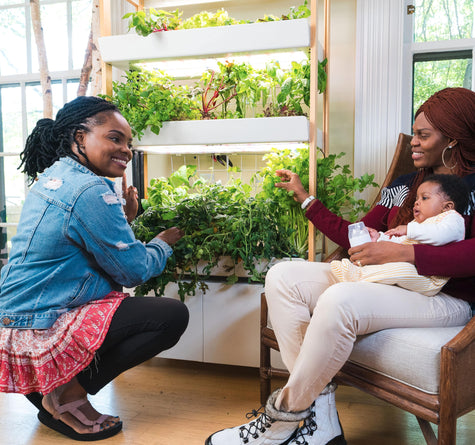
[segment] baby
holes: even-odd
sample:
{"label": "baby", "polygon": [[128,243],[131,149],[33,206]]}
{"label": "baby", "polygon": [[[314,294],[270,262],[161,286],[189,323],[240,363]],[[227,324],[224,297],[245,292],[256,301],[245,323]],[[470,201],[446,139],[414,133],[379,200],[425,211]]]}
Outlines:
{"label": "baby", "polygon": [[[468,189],[463,180],[455,175],[445,175],[440,174],[427,176],[417,190],[417,195],[413,210],[414,220],[408,224],[399,226],[382,233],[370,228],[371,241],[388,241],[405,244],[413,244],[422,243],[438,246],[453,242],[460,241],[465,238],[465,223],[462,214],[467,209],[469,198]],[[352,282],[361,281],[395,285],[429,296],[437,294],[448,281],[448,277],[419,275],[415,266],[407,262],[396,262],[379,265],[371,265],[359,266],[346,259],[339,261],[331,261],[331,268],[332,272],[339,282]]]}

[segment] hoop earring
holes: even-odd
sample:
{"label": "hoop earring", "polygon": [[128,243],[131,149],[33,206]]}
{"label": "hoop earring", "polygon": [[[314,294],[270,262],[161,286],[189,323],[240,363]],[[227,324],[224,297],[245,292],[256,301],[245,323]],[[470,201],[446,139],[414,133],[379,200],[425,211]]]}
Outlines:
{"label": "hoop earring", "polygon": [[451,170],[455,168],[457,164],[457,162],[452,166],[449,167],[446,163],[445,160],[445,154],[447,150],[451,150],[453,148],[450,144],[449,146],[445,147],[442,153],[442,162],[445,168]]}

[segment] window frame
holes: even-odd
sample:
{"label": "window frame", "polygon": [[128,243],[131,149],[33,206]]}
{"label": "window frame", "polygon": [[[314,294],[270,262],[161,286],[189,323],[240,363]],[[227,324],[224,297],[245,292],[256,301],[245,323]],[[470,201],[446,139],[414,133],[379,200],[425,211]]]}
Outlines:
{"label": "window frame", "polygon": [[461,54],[466,54],[471,53],[472,63],[472,84],[471,89],[475,92],[475,65],[473,62],[475,58],[475,38],[419,42],[413,42],[414,26],[414,15],[406,13],[409,6],[413,4],[413,0],[405,0],[404,41],[402,50],[404,55],[402,76],[405,80],[403,83],[401,108],[402,116],[403,131],[408,134],[412,134],[412,116],[413,100],[414,78],[414,64],[416,60],[430,54],[435,56],[434,59],[438,56],[448,58],[452,55],[454,59],[459,58]]}
{"label": "window frame", "polygon": [[[33,85],[40,85],[40,73],[32,71],[33,51],[37,51],[32,31],[30,1],[28,0],[19,0],[12,4],[0,6],[0,10],[19,8],[23,8],[25,12],[25,24],[26,54],[27,60],[26,66],[27,72],[12,75],[0,76],[0,88],[19,87],[21,98],[21,141],[22,145],[17,152],[4,152],[3,129],[0,121],[0,128],[3,132],[0,136],[0,155],[2,172],[0,176],[6,179],[5,175],[3,159],[10,156],[18,156],[25,144],[28,136],[27,113],[27,88]],[[81,74],[81,68],[73,69],[72,43],[73,39],[73,4],[74,0],[41,0],[41,6],[56,4],[65,4],[67,16],[68,60],[68,70],[56,71],[50,71],[51,83],[61,83],[61,97],[57,102],[63,104],[68,100],[68,83],[73,82],[79,82]],[[3,236],[6,232],[7,227],[16,226],[19,224],[0,220],[0,236]],[[26,196],[28,189],[28,181],[26,175],[24,175],[24,191]],[[6,202],[4,188],[1,192],[3,195],[1,201]],[[0,120],[2,117],[2,109],[0,109]],[[91,12],[92,10],[92,0],[91,1]]]}

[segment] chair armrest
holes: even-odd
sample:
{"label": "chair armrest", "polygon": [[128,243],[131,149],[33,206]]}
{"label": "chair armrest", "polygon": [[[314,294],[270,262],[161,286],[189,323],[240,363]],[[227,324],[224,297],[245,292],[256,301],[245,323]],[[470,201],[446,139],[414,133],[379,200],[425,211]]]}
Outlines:
{"label": "chair armrest", "polygon": [[452,339],[443,346],[441,350],[440,389],[441,406],[448,407],[439,415],[451,417],[463,415],[475,407],[475,383],[473,379],[473,365],[475,362],[475,317],[473,317],[466,326]]}
{"label": "chair armrest", "polygon": [[475,340],[475,317],[472,318],[467,324],[456,336],[443,346],[443,348],[447,348],[451,350],[455,353],[459,353],[472,344]]}
{"label": "chair armrest", "polygon": [[342,247],[338,247],[322,261],[328,263],[335,260],[340,260],[344,258],[348,258],[348,255],[347,250]]}

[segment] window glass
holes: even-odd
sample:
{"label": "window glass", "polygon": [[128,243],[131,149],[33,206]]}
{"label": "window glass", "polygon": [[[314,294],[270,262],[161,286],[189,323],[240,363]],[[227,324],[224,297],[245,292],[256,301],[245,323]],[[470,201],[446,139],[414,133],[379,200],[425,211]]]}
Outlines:
{"label": "window glass", "polygon": [[430,56],[423,57],[427,60],[419,60],[415,57],[414,66],[414,89],[413,108],[415,113],[421,104],[435,92],[447,87],[463,87],[471,89],[472,81],[472,57],[464,57],[458,58],[456,53],[452,53],[452,58],[444,58],[437,60],[428,60]]}
{"label": "window glass", "polygon": [[[6,22],[9,26],[0,26],[0,76],[4,76],[13,75],[26,72],[27,68],[27,57],[25,31],[25,15],[24,8],[12,8],[0,10],[0,23],[5,24]],[[8,45],[3,43],[8,41]]]}
{"label": "window glass", "polygon": [[[25,199],[25,184],[24,175],[18,169],[20,162],[19,156],[7,156],[0,159],[0,171],[4,174],[0,174],[0,182],[3,182],[3,193],[0,194],[0,221],[10,224],[14,223],[18,223],[23,203]],[[11,239],[16,233],[17,229],[17,225],[9,225],[6,227],[0,227],[0,267],[7,262],[8,254],[11,248]]]}
{"label": "window glass", "polygon": [[[41,20],[43,31],[49,71],[63,71],[68,70],[69,63],[69,59],[67,23],[67,9],[65,3],[43,5],[41,8]],[[34,43],[32,52],[33,72],[38,72],[39,68],[36,44]],[[34,36],[32,29],[32,38],[34,42]]]}
{"label": "window glass", "polygon": [[67,95],[66,102],[68,102],[72,100],[77,97],[77,93],[79,85],[79,80],[75,79],[71,80],[68,80],[67,85]]}
{"label": "window glass", "polygon": [[0,0],[0,6],[5,6],[17,4],[21,3],[22,0]]}
{"label": "window glass", "polygon": [[1,137],[2,147],[0,147],[0,151],[18,153],[22,151],[23,142],[21,128],[22,130],[21,97],[21,91],[19,86],[0,87],[1,124],[0,127],[2,131]]}
{"label": "window glass", "polygon": [[463,39],[475,37],[474,32],[474,19],[475,11],[474,0],[415,0],[414,42],[435,41],[442,40]]}
{"label": "window glass", "polygon": [[[0,267],[6,262],[12,238],[16,232],[16,225],[28,189],[25,175],[19,171],[20,154],[24,148],[24,141],[36,124],[37,120],[43,117],[43,103],[39,78],[38,58],[34,35],[32,29],[27,42],[27,32],[31,19],[29,12],[29,0],[0,0],[0,45],[0,82],[0,118],[0,223],[6,223],[7,227],[0,227]],[[78,71],[83,65],[91,24],[92,0],[50,0],[41,2],[41,19],[45,42],[49,70],[55,80],[52,81],[53,117],[64,103],[77,97],[78,79]],[[9,76],[6,80],[2,76]]]}
{"label": "window glass", "polygon": [[[29,135],[35,126],[37,121],[43,117],[43,107],[42,90],[39,83],[35,83],[27,85],[26,90],[27,118],[27,132]],[[58,110],[62,107],[64,102],[63,99],[62,83],[58,81],[56,82],[52,82],[51,89],[52,87],[53,107],[53,118],[55,117]]]}
{"label": "window glass", "polygon": [[91,25],[91,14],[92,16],[91,0],[76,0],[72,2],[72,45],[73,65],[73,69],[79,69],[83,66]]}
{"label": "window glass", "polygon": [[[25,177],[21,172],[19,168],[21,162],[19,156],[7,156],[3,158],[5,179],[5,189],[6,215],[6,220],[3,222],[14,223],[18,223],[21,210],[25,197]],[[9,228],[9,237],[13,235],[14,231]]]}

